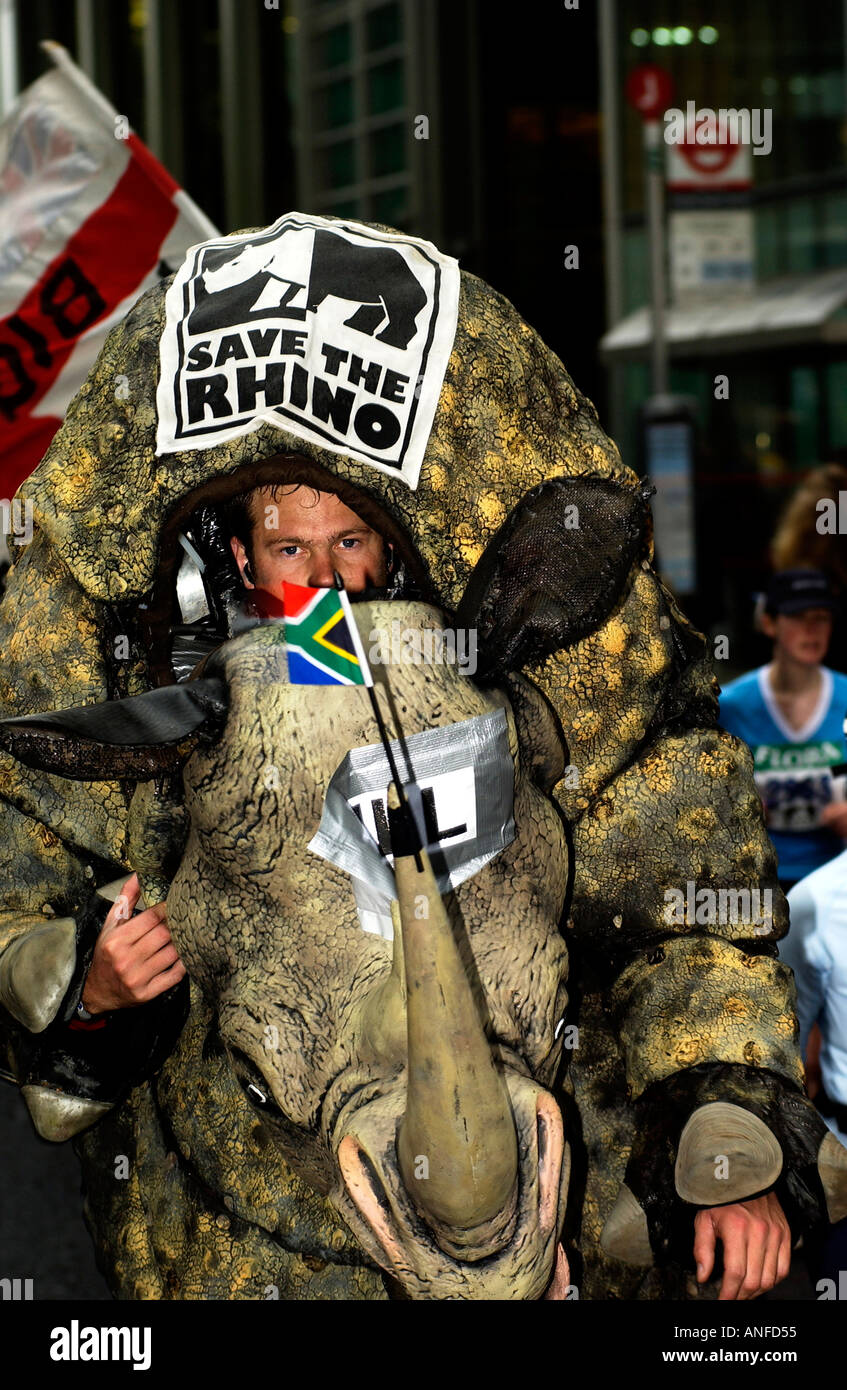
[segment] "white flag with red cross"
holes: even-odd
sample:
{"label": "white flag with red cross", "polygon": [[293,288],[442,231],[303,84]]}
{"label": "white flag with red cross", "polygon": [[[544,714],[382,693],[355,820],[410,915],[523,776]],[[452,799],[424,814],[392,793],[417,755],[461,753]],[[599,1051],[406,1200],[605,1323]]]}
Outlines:
{"label": "white flag with red cross", "polygon": [[42,458],[72,399],[85,379],[111,327],[123,317],[141,293],[180,265],[189,246],[219,233],[59,45],[45,44],[56,66],[24,91],[0,127],[0,497],[9,499]]}

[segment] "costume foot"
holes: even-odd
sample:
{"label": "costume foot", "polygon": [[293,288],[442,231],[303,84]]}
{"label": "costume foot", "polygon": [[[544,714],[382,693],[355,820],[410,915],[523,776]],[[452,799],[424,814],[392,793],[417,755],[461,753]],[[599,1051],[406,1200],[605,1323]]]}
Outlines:
{"label": "costume foot", "polygon": [[0,1002],[17,1021],[31,1033],[40,1033],[51,1023],[69,987],[76,962],[76,925],[73,917],[50,920],[12,942],[0,956]]}
{"label": "costume foot", "polygon": [[86,1098],[67,1095],[37,1085],[24,1085],[21,1090],[37,1132],[42,1138],[51,1142],[63,1142],[89,1127],[112,1107]]}

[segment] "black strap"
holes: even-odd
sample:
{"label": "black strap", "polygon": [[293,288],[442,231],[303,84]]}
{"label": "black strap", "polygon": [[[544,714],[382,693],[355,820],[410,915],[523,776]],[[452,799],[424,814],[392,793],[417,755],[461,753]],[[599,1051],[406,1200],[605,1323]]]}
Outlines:
{"label": "black strap", "polygon": [[135,747],[177,743],[200,728],[209,719],[225,718],[227,711],[227,690],[224,678],[217,676],[206,676],[194,681],[160,688],[120,700],[1,719],[0,724],[11,730],[41,728],[67,733],[101,744],[124,747]]}

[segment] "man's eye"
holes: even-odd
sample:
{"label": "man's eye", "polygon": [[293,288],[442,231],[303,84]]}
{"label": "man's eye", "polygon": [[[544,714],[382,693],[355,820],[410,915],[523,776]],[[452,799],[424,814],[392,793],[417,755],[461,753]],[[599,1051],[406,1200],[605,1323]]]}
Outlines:
{"label": "man's eye", "polygon": [[354,537],[348,537],[342,539],[340,543],[342,547],[349,549],[353,548],[361,543],[359,539]]}
{"label": "man's eye", "polygon": [[290,557],[295,557],[299,552],[299,547],[295,545],[290,545],[281,547],[277,553]]}

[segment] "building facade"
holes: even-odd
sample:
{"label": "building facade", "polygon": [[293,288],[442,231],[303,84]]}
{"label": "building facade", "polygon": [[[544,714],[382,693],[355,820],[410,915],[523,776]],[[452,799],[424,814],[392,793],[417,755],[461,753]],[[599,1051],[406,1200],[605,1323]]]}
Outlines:
{"label": "building facade", "polygon": [[[629,72],[641,64],[658,65],[673,79],[673,108],[758,111],[770,130],[770,149],[752,158],[752,190],[740,200],[752,213],[755,283],[750,293],[719,292],[707,312],[671,303],[668,319],[671,391],[690,398],[696,414],[698,445],[694,477],[697,566],[696,594],[687,603],[703,626],[731,631],[739,657],[758,652],[749,636],[753,595],[767,575],[769,541],[781,510],[796,485],[815,464],[847,460],[847,170],[845,142],[845,10],[841,0],[822,0],[812,7],[779,2],[768,7],[746,0],[612,0],[617,83],[622,92]],[[638,410],[650,395],[648,247],[646,241],[641,117],[623,101],[616,112],[619,158],[621,319],[604,338],[606,362],[613,365],[620,444],[631,458],[638,454]]]}

